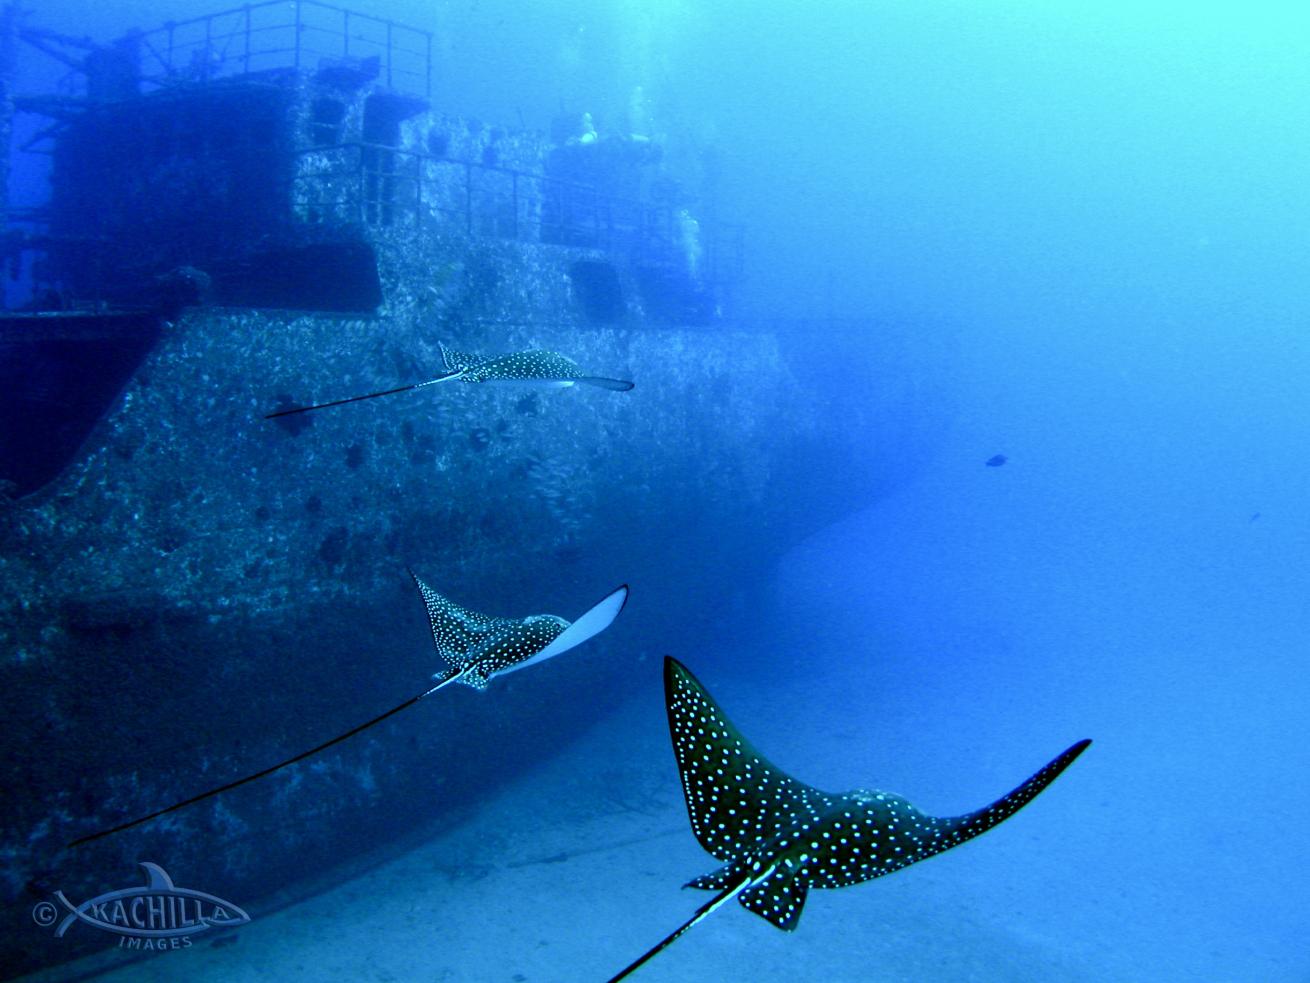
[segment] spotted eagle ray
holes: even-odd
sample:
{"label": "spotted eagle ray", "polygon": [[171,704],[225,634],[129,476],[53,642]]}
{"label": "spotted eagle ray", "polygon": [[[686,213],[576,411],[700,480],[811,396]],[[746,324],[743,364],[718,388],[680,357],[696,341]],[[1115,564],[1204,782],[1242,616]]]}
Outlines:
{"label": "spotted eagle ray", "polygon": [[281,409],[265,415],[266,420],[424,388],[445,382],[460,381],[468,383],[507,383],[561,388],[584,384],[616,391],[629,391],[635,387],[632,381],[583,374],[578,363],[555,351],[533,349],[496,356],[484,356],[450,350],[442,344],[441,350],[446,372],[439,376],[422,382],[313,405]]}
{"label": "spotted eagle ray", "polygon": [[669,725],[693,833],[705,850],[724,865],[684,886],[719,892],[685,923],[609,981],[613,983],[628,976],[720,906],[737,896],[740,904],[786,932],[796,929],[809,889],[840,888],[885,875],[968,841],[1008,818],[1038,794],[1088,747],[1088,739],[1074,744],[1014,790],[982,809],[958,817],[929,817],[899,795],[881,791],[827,793],[797,781],[771,764],[741,735],[697,679],[674,658],[665,657],[665,691]]}
{"label": "spotted eagle ray", "polygon": [[431,588],[410,572],[423,597],[438,654],[447,662],[448,670],[432,676],[439,683],[427,693],[457,681],[481,690],[486,689],[492,676],[510,673],[544,661],[581,644],[609,626],[626,604],[628,585],[619,587],[573,623],[554,615],[532,615],[521,619],[497,618],[473,612],[459,606]]}
{"label": "spotted eagle ray", "polygon": [[626,584],[619,587],[571,623],[556,615],[533,615],[520,619],[494,617],[464,609],[425,584],[410,569],[410,574],[423,597],[437,652],[447,664],[447,669],[432,676],[437,683],[419,694],[336,737],[257,772],[167,806],[149,814],[71,841],[70,848],[125,830],[271,774],[333,746],[410,707],[451,683],[460,682],[483,691],[493,676],[506,674],[544,661],[580,645],[610,626],[624,607],[629,590]]}

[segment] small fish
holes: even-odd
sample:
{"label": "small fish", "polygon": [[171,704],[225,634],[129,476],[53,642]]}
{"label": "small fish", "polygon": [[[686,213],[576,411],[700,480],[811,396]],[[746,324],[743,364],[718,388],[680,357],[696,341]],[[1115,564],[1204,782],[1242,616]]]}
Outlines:
{"label": "small fish", "polygon": [[493,617],[464,609],[424,584],[411,570],[410,574],[423,597],[437,651],[447,664],[448,670],[433,675],[437,684],[350,730],[301,753],[252,774],[175,803],[144,816],[69,842],[71,848],[130,828],[279,771],[343,741],[408,708],[453,682],[460,682],[483,691],[492,676],[512,672],[546,660],[582,644],[611,625],[625,605],[629,590],[626,584],[617,588],[572,623],[556,615],[534,615],[519,619]]}
{"label": "small fish", "polygon": [[1008,457],[1003,454],[996,454],[990,458],[985,462],[985,466],[990,467],[1000,467],[1007,463]]}
{"label": "small fish", "polygon": [[692,880],[685,886],[718,892],[683,925],[611,979],[611,983],[625,978],[712,912],[736,896],[740,904],[786,932],[796,929],[809,890],[844,887],[882,876],[963,843],[1007,819],[1048,785],[1091,744],[1087,739],[1074,744],[1021,785],[987,807],[961,816],[945,818],[927,816],[899,795],[881,791],[823,792],[793,779],[767,761],[741,735],[695,677],[677,661],[666,656],[664,667],[667,715],[692,829],[700,845],[723,864],[718,870]]}
{"label": "small fish", "polygon": [[394,394],[418,390],[442,383],[456,381],[471,383],[511,383],[561,388],[584,384],[621,392],[633,389],[635,384],[630,381],[583,374],[577,363],[558,352],[535,349],[491,357],[453,351],[442,345],[441,350],[447,373],[422,382],[308,406],[282,408],[265,415],[265,419],[272,419]]}

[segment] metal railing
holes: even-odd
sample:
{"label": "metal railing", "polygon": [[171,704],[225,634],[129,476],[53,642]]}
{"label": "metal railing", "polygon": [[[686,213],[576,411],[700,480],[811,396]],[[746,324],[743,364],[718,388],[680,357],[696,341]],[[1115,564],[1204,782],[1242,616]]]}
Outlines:
{"label": "metal railing", "polygon": [[742,237],[740,227],[722,226],[707,230],[689,228],[690,215],[672,206],[606,194],[592,187],[502,166],[449,159],[415,151],[364,143],[351,143],[302,151],[300,168],[292,192],[297,218],[308,223],[358,223],[366,225],[459,230],[471,236],[488,236],[596,249],[649,265],[694,265],[696,277],[707,283],[728,283],[739,279],[742,265]]}
{"label": "metal railing", "polygon": [[221,77],[289,67],[297,69],[317,67],[323,60],[351,60],[358,65],[376,57],[378,77],[386,86],[430,97],[432,77],[432,33],[383,18],[315,0],[264,0],[208,15],[167,23],[152,30],[132,33],[121,40],[121,44],[135,46],[141,59],[140,81],[162,87],[184,82],[204,82]]}

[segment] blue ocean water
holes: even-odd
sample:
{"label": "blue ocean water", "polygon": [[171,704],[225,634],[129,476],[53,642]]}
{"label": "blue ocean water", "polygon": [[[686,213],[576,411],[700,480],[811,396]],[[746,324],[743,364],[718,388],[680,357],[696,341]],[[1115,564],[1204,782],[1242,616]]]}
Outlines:
{"label": "blue ocean water", "polygon": [[[821,787],[892,787],[932,810],[963,810],[991,800],[1076,738],[1095,738],[1091,751],[1026,813],[959,854],[934,861],[932,902],[957,897],[1012,940],[1065,946],[1087,979],[1306,980],[1310,794],[1303,780],[1310,627],[1310,417],[1309,140],[1303,122],[1310,95],[1310,13],[1296,4],[785,3],[429,3],[395,0],[368,9],[438,31],[438,93],[455,111],[542,126],[561,105],[592,107],[601,122],[619,117],[640,85],[680,165],[714,179],[717,209],[749,227],[751,276],[738,301],[746,317],[895,317],[896,337],[869,337],[868,358],[893,347],[952,404],[953,424],[903,448],[906,473],[887,497],[799,546],[778,569],[772,593],[721,613],[706,656],[701,638],[669,637],[663,646],[713,665],[703,676],[730,709],[737,688],[759,745]],[[49,28],[104,37],[161,19],[158,4],[117,0],[94,7],[53,1],[40,15]],[[817,955],[843,946],[813,910],[796,936],[768,942],[771,978],[805,979]],[[796,328],[817,391],[850,384],[838,365],[861,339],[835,344],[812,325]],[[877,882],[822,901],[873,915],[888,884]],[[986,963],[939,978],[1030,979],[1022,965]],[[963,946],[946,916],[908,948]],[[697,929],[699,953],[714,950],[716,923],[748,916],[727,910]],[[691,960],[649,967],[652,978],[690,978]],[[750,977],[751,936],[733,941],[735,970]],[[19,171],[15,198],[38,194],[37,178]],[[675,926],[652,920],[634,950]],[[847,979],[877,979],[877,971],[852,965]],[[168,17],[208,11],[185,0]]]}

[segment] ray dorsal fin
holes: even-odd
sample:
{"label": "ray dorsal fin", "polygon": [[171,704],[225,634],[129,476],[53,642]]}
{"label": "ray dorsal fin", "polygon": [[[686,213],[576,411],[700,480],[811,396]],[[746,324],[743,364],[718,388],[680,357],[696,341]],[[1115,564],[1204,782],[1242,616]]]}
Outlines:
{"label": "ray dorsal fin", "polygon": [[439,655],[456,671],[468,667],[470,650],[483,641],[494,631],[509,623],[505,620],[471,611],[456,604],[427,585],[410,568],[409,573],[421,593],[429,619],[435,646]]}
{"label": "ray dorsal fin", "polygon": [[736,861],[782,832],[803,823],[815,821],[833,802],[832,797],[788,776],[757,752],[744,738],[689,670],[675,659],[665,657],[665,691],[670,730],[693,833],[702,847],[719,861]]}

